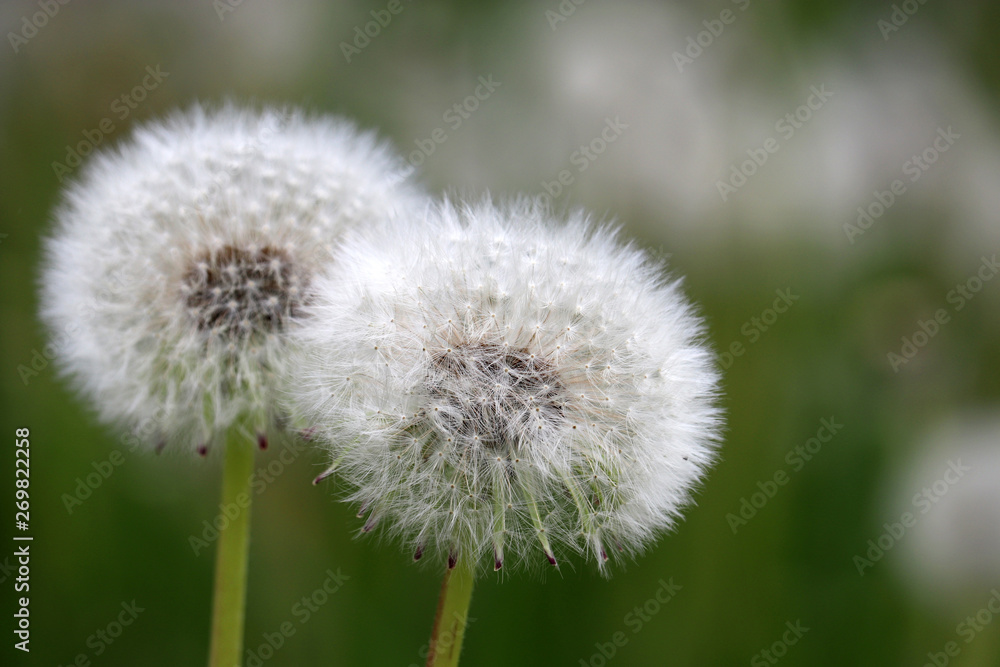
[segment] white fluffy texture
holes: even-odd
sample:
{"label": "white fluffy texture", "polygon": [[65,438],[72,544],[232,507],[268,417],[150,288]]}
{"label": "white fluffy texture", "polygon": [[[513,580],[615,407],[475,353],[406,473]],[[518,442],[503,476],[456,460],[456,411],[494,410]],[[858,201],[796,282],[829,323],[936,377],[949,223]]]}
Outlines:
{"label": "white fluffy texture", "polygon": [[[901,540],[900,555],[904,570],[916,593],[932,603],[950,605],[958,609],[968,609],[970,602],[979,602],[1000,579],[1000,429],[1000,415],[994,411],[985,413],[969,412],[957,415],[928,434],[917,459],[899,483],[899,498],[893,514],[898,517],[902,511],[909,511],[917,517],[916,523]],[[960,478],[951,469],[951,463],[966,469]]]}
{"label": "white fluffy texture", "polygon": [[362,133],[346,120],[309,117],[295,110],[248,111],[229,106],[212,112],[199,107],[138,129],[122,146],[94,157],[67,192],[57,212],[56,229],[46,246],[42,314],[57,345],[60,365],[92,401],[105,421],[127,428],[151,444],[179,442],[193,446],[208,445],[234,422],[264,432],[282,419],[275,409],[276,378],[284,373],[287,357],[286,326],[307,298],[312,276],[331,262],[331,249],[344,228],[386,222],[404,209],[424,206],[423,199],[405,179],[402,162],[370,133]]}
{"label": "white fluffy texture", "polygon": [[636,552],[675,522],[712,458],[721,418],[716,407],[717,373],[699,321],[675,282],[664,282],[662,270],[637,249],[619,244],[611,230],[595,228],[579,213],[564,224],[551,220],[543,209],[525,200],[498,208],[487,202],[459,209],[445,202],[422,226],[400,226],[381,232],[349,234],[332,271],[318,280],[308,322],[299,329],[291,403],[331,451],[334,467],[353,490],[348,497],[368,513],[364,531],[380,523],[414,549],[499,565],[575,551],[589,552],[602,568],[609,555]]}

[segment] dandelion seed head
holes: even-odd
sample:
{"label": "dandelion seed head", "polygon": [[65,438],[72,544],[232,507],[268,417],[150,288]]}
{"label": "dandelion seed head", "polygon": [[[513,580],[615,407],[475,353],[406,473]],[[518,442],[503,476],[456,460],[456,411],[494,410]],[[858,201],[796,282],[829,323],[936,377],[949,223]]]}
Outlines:
{"label": "dandelion seed head", "polygon": [[230,105],[213,111],[197,107],[164,120],[141,126],[122,145],[95,155],[67,189],[56,213],[55,233],[47,240],[42,287],[42,315],[56,344],[58,365],[90,400],[105,421],[130,430],[150,443],[169,442],[197,447],[217,439],[222,431],[237,423],[265,432],[284,420],[275,394],[289,358],[287,333],[306,306],[313,277],[333,259],[332,249],[343,231],[354,226],[394,220],[406,209],[423,207],[422,197],[407,179],[403,164],[386,145],[344,120],[310,116],[290,109],[243,110]]}
{"label": "dandelion seed head", "polygon": [[717,376],[712,354],[704,344],[702,324],[683,294],[642,251],[619,242],[614,231],[591,224],[582,213],[558,222],[539,204],[520,199],[498,207],[487,201],[462,207],[445,202],[420,224],[348,233],[338,263],[316,280],[315,297],[294,337],[298,343],[287,399],[296,416],[314,427],[351,490],[347,499],[365,504],[387,534],[400,538],[427,561],[457,555],[490,567],[519,561],[558,563],[557,554],[587,552],[603,570],[608,553],[634,555],[675,522],[713,457],[721,417],[716,406]]}
{"label": "dandelion seed head", "polygon": [[996,446],[1000,436],[1000,412],[978,406],[955,412],[925,432],[905,465],[897,466],[886,496],[892,499],[886,511],[897,517],[908,511],[917,518],[915,525],[908,526],[899,550],[890,554],[915,596],[928,606],[950,612],[965,609],[970,599],[976,600],[1000,578],[1000,449]]}

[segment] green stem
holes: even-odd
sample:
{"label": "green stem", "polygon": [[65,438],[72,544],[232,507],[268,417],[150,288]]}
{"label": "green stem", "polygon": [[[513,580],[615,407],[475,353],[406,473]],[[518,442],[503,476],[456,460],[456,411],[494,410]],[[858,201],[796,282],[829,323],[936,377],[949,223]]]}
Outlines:
{"label": "green stem", "polygon": [[251,479],[254,463],[254,446],[233,427],[227,437],[223,475],[222,508],[237,507],[237,514],[220,533],[217,550],[213,602],[209,667],[240,667],[244,626],[250,518]]}
{"label": "green stem", "polygon": [[447,570],[443,581],[434,624],[430,641],[430,647],[426,667],[457,667],[467,622],[474,582],[474,564],[469,558],[459,560],[455,567]]}

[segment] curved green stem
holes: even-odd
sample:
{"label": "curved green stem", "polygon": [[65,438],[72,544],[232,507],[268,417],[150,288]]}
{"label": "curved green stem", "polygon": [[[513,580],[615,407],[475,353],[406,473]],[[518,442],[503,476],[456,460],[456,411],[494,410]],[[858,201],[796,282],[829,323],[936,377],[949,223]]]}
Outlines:
{"label": "curved green stem", "polygon": [[459,560],[455,567],[447,570],[443,581],[431,638],[426,667],[457,667],[468,619],[468,614],[474,583],[474,564],[471,559],[465,558]]}
{"label": "curved green stem", "polygon": [[220,533],[217,549],[213,601],[209,667],[240,667],[244,626],[250,519],[251,479],[254,463],[254,446],[233,427],[227,437],[223,475],[222,508],[236,508],[237,513]]}

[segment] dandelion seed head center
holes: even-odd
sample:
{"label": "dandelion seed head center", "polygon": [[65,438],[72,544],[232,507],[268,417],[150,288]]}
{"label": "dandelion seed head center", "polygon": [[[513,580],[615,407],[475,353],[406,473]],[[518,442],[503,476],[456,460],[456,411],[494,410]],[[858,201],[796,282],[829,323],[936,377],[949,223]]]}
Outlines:
{"label": "dandelion seed head center", "polygon": [[517,451],[522,440],[528,437],[538,437],[539,427],[548,428],[560,425],[564,420],[565,391],[554,364],[544,356],[523,348],[500,344],[479,342],[455,344],[431,354],[430,370],[425,381],[431,403],[436,408],[427,412],[428,418],[440,432],[463,443],[474,442],[497,452],[510,453]]}
{"label": "dandelion seed head center", "polygon": [[230,244],[201,253],[191,264],[184,277],[184,290],[187,307],[199,329],[232,339],[246,337],[256,333],[265,335],[281,330],[288,318],[296,314],[301,305],[299,284],[301,280],[287,252],[271,246],[236,247]]}

